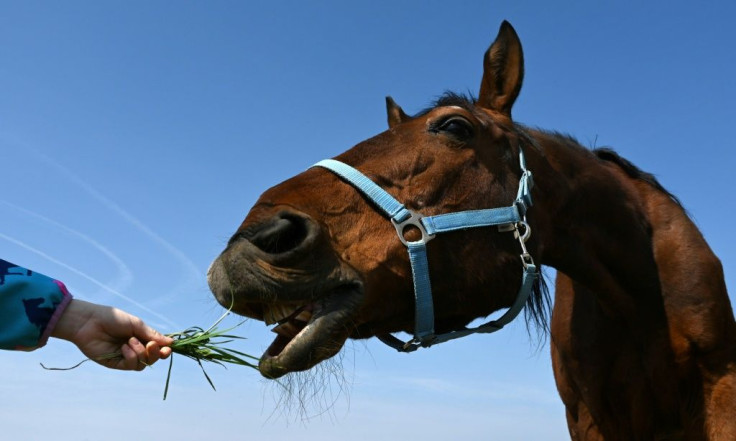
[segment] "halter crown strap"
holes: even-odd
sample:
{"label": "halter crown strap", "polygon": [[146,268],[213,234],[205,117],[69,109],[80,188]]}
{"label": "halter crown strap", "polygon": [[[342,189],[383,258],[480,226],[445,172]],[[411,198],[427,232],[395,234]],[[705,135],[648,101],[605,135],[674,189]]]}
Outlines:
{"label": "halter crown strap", "polygon": [[[356,188],[388,217],[396,229],[399,239],[407,248],[411,265],[415,296],[415,325],[414,338],[408,342],[404,342],[391,335],[379,335],[378,339],[402,352],[412,352],[421,346],[426,347],[474,333],[489,333],[497,331],[514,319],[524,307],[538,273],[524,245],[530,232],[524,221],[527,208],[532,205],[531,190],[533,183],[531,172],[527,169],[523,153],[520,149],[520,163],[522,172],[516,199],[513,205],[506,207],[466,211],[429,216],[424,216],[407,208],[387,192],[358,170],[337,160],[329,159],[318,162],[314,166],[328,169]],[[514,231],[520,242],[523,252],[521,256],[524,269],[521,287],[514,303],[498,320],[491,321],[475,328],[467,328],[438,335],[434,333],[434,320],[433,303],[426,250],[426,245],[436,234],[471,228],[489,226],[509,227],[501,231]],[[414,241],[405,239],[404,232],[409,225],[418,228],[422,235],[421,239]],[[524,235],[519,234],[518,226],[521,222],[527,228]]]}

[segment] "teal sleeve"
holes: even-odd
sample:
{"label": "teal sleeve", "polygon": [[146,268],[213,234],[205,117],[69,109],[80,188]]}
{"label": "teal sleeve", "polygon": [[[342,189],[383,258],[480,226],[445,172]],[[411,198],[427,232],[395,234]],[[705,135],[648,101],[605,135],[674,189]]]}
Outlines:
{"label": "teal sleeve", "polygon": [[21,267],[0,259],[0,349],[21,350],[32,350],[45,345],[51,332],[66,306],[71,300],[72,296],[62,283],[46,276]]}

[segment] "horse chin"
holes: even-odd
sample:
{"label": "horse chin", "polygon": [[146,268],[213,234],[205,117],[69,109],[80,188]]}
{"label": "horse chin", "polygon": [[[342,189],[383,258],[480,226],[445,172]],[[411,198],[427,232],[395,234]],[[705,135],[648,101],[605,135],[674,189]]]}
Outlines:
{"label": "horse chin", "polygon": [[[363,296],[363,290],[358,286],[344,286],[331,291],[319,300],[295,307],[291,304],[282,304],[276,303],[263,305],[264,313],[264,322],[268,324],[281,316],[272,330],[277,336],[261,358],[258,371],[266,378],[278,378],[290,372],[307,370],[319,363],[337,354],[341,349],[352,331],[355,314]],[[294,312],[287,313],[292,307]]]}

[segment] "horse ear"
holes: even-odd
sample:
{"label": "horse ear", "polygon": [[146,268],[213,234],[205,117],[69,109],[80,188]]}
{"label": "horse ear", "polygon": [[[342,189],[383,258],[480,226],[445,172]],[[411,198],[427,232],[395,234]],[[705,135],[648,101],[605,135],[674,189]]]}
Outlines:
{"label": "horse ear", "polygon": [[410,119],[410,118],[396,102],[389,96],[387,95],[386,100],[387,113],[389,129],[397,125]]}
{"label": "horse ear", "polygon": [[477,104],[482,107],[498,111],[510,117],[512,107],[520,91],[524,72],[522,46],[519,38],[513,27],[505,20],[501,25],[496,39],[486,52],[484,58],[484,71]]}

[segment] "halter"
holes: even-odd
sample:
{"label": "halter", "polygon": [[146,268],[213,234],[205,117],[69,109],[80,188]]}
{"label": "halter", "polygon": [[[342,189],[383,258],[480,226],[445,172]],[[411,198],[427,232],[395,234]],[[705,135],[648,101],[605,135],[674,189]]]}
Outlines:
{"label": "halter", "polygon": [[[353,186],[374,203],[390,220],[397,232],[399,239],[407,248],[411,265],[415,297],[415,329],[413,338],[406,343],[389,334],[376,336],[383,342],[401,352],[412,352],[421,347],[426,347],[475,333],[491,333],[501,329],[519,314],[531,292],[538,271],[525,245],[532,232],[526,221],[526,210],[532,205],[531,190],[533,183],[531,171],[527,170],[524,154],[520,149],[519,159],[522,172],[516,199],[511,206],[497,208],[474,210],[427,216],[408,209],[358,170],[340,161],[329,159],[321,161],[313,166],[328,169]],[[436,234],[471,228],[497,226],[500,232],[513,232],[520,244],[522,252],[520,256],[523,269],[522,284],[513,304],[499,319],[491,321],[474,328],[465,328],[442,334],[435,334],[433,304],[426,248],[427,243],[435,238]],[[421,233],[421,240],[409,241],[403,236],[408,227],[417,228]]]}

